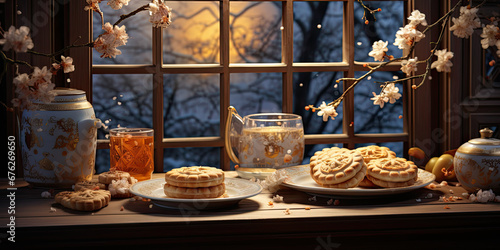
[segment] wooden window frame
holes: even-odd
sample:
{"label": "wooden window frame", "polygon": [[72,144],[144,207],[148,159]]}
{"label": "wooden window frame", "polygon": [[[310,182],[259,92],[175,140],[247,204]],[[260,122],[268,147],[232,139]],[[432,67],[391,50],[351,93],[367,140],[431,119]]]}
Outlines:
{"label": "wooden window frame", "polygon": [[[224,125],[228,114],[227,108],[230,104],[230,73],[252,73],[273,72],[282,73],[282,112],[293,113],[293,72],[302,72],[339,71],[345,77],[354,77],[355,71],[367,71],[363,66],[364,62],[358,62],[354,60],[354,0],[330,0],[344,2],[344,14],[342,46],[343,56],[342,62],[330,63],[293,63],[293,0],[282,0],[282,24],[284,28],[282,32],[282,63],[252,64],[230,64],[229,59],[229,18],[230,0],[221,0],[219,5],[220,11],[220,64],[191,64],[163,65],[163,53],[154,53],[163,51],[162,40],[162,30],[158,28],[153,28],[153,60],[151,65],[92,65],[92,52],[90,48],[82,48],[73,50],[69,53],[75,60],[75,65],[80,65],[79,70],[74,73],[73,78],[79,80],[70,82],[73,87],[86,91],[88,99],[92,102],[92,74],[152,74],[155,91],[153,95],[153,127],[155,131],[155,172],[163,172],[164,148],[191,147],[220,147],[220,167],[224,170],[230,170],[230,160],[224,148]],[[164,74],[198,74],[205,73],[220,74],[220,136],[210,137],[176,138],[164,138],[163,129],[163,82]],[[354,148],[357,143],[370,143],[403,142],[405,151],[409,146],[416,144],[415,135],[424,139],[432,117],[421,114],[417,104],[426,102],[426,98],[418,97],[410,88],[411,84],[403,84],[403,133],[386,134],[354,134],[354,127],[350,125],[354,120],[354,93],[351,91],[343,102],[343,134],[323,134],[305,135],[305,144],[322,144],[341,143],[348,148]],[[70,1],[69,23],[79,23],[69,30],[69,41],[79,40],[92,41],[92,13],[84,11],[85,1]],[[408,9],[420,7],[430,10],[430,0],[422,1],[407,0],[404,16],[408,16]],[[395,63],[383,68],[384,71],[400,71],[400,65]],[[109,140],[98,140],[98,149],[109,148]],[[431,86],[427,86],[418,92],[429,93]],[[349,85],[344,85],[345,90]],[[87,37],[81,37],[83,33]]]}

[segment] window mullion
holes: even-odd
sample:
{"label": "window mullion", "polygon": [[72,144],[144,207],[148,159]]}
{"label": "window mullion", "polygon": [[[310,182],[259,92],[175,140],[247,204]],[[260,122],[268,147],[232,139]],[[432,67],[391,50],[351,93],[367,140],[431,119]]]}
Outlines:
{"label": "window mullion", "polygon": [[154,68],[153,77],[153,115],[154,141],[154,154],[155,172],[163,172],[164,167],[163,165],[164,147],[163,143],[164,131],[163,108],[164,107],[163,96],[163,75],[162,71],[163,59],[163,43],[162,28],[153,28],[152,34],[152,48],[153,68]]}

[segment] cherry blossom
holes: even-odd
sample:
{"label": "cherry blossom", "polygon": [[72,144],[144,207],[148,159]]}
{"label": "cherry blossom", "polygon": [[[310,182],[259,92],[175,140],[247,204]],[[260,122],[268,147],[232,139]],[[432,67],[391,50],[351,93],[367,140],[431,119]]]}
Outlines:
{"label": "cherry blossom", "polygon": [[171,21],[171,9],[167,6],[163,0],[153,0],[153,2],[149,4],[150,17],[150,21],[153,25],[153,27],[157,27],[166,28],[170,25]]}
{"label": "cherry blossom", "polygon": [[381,40],[374,42],[372,46],[372,50],[373,51],[369,52],[369,56],[374,57],[374,60],[377,61],[383,61],[387,51],[388,51],[387,44],[388,46],[388,42],[387,41],[385,42]]}
{"label": "cherry blossom", "polygon": [[[399,88],[394,86],[396,85],[394,83],[390,83],[385,87],[383,91],[384,97],[388,99],[389,103],[393,104],[402,96],[399,92]],[[387,100],[386,101],[387,103]]]}
{"label": "cherry blossom", "polygon": [[497,39],[496,37],[499,33],[499,28],[494,25],[493,25],[489,24],[491,25],[486,25],[483,29],[483,31],[481,35],[480,35],[482,39],[481,41],[482,47],[483,49],[487,49],[488,47],[493,46],[497,43]]}
{"label": "cherry blossom", "polygon": [[482,27],[479,18],[477,17],[477,13],[478,9],[476,8],[469,8],[463,5],[460,9],[460,14],[459,18],[452,18],[454,25],[450,27],[450,31],[452,31],[455,36],[462,38],[469,38],[473,33],[475,28]]}
{"label": "cherry blossom", "polygon": [[418,10],[414,10],[408,18],[408,20],[411,22],[408,24],[415,26],[419,25],[420,24],[423,26],[427,26],[427,23],[425,19],[425,14],[422,13]]}
{"label": "cherry blossom", "polygon": [[396,34],[396,38],[394,43],[392,43],[400,49],[410,49],[410,47],[415,44],[414,43],[418,42],[425,37],[425,34],[424,34],[418,30],[417,30],[415,26],[409,24],[399,29]]}
{"label": "cherry blossom", "polygon": [[117,10],[122,8],[124,4],[126,6],[127,6],[130,0],[109,0],[107,4],[108,5],[113,9]]}
{"label": "cherry blossom", "polygon": [[435,53],[436,56],[438,56],[438,59],[431,64],[432,69],[436,68],[438,72],[450,72],[453,65],[453,63],[449,61],[454,56],[453,52],[449,52],[445,49],[441,50],[437,50]]}
{"label": "cherry blossom", "polygon": [[0,40],[0,45],[4,44],[3,45],[3,50],[6,51],[12,49],[17,52],[27,52],[28,49],[33,49],[34,45],[30,36],[29,37],[30,28],[25,26],[21,26],[18,30],[13,26],[11,26],[8,31],[7,31],[2,34],[4,38]]}
{"label": "cherry blossom", "polygon": [[116,26],[112,26],[108,21],[103,27],[104,33],[97,38],[94,43],[94,47],[96,51],[102,54],[101,57],[106,57],[110,58],[113,57],[113,58],[122,53],[117,47],[121,46],[126,44],[129,37],[128,36],[125,30],[125,24],[120,27]]}
{"label": "cherry blossom", "polygon": [[67,57],[61,56],[61,65],[63,68],[64,73],[69,73],[74,71],[75,70],[75,66],[71,63],[73,63],[73,58],[69,57]]}
{"label": "cherry blossom", "polygon": [[103,0],[86,0],[86,1],[88,5],[84,7],[85,12],[86,11],[90,10],[98,12],[102,12],[101,11],[99,7],[99,3]]}
{"label": "cherry blossom", "polygon": [[319,116],[323,116],[323,121],[328,121],[328,119],[330,116],[333,121],[334,119],[338,114],[333,106],[329,106],[323,101],[319,108],[321,110],[316,114]]}
{"label": "cherry blossom", "polygon": [[418,71],[417,70],[418,58],[417,57],[407,60],[402,60],[401,65],[402,65],[401,70],[408,76],[410,76],[412,72]]}
{"label": "cherry blossom", "polygon": [[381,109],[382,108],[384,107],[385,103],[389,101],[389,98],[383,93],[382,93],[379,95],[378,95],[374,92],[371,93],[375,96],[370,99],[374,101],[374,105],[379,105]]}

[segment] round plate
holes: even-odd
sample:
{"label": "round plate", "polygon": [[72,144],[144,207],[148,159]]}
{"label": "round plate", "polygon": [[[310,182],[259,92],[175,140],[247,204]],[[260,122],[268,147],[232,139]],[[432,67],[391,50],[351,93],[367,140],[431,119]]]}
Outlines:
{"label": "round plate", "polygon": [[201,210],[214,209],[236,205],[240,200],[257,195],[262,191],[262,187],[257,183],[242,179],[230,178],[226,178],[225,181],[226,192],[229,197],[221,198],[197,199],[186,199],[170,198],[164,194],[164,190],[165,180],[160,178],[161,179],[155,179],[139,182],[135,184],[130,188],[130,192],[141,197],[150,199],[156,205],[167,208],[194,210]]}
{"label": "round plate", "polygon": [[368,188],[358,187],[345,189],[331,188],[326,188],[321,186],[314,181],[310,175],[310,169],[309,165],[301,165],[282,169],[281,171],[286,171],[286,173],[289,177],[281,184],[287,187],[308,193],[315,195],[316,194],[320,196],[341,196],[355,198],[362,198],[376,196],[390,195],[403,193],[418,189],[426,186],[434,181],[435,177],[432,173],[419,169],[418,172],[418,179],[413,185],[405,187],[393,188]]}
{"label": "round plate", "polygon": [[250,179],[254,178],[263,180],[264,179],[265,179],[276,171],[275,169],[267,168],[243,168],[241,167],[236,169],[236,171],[240,177],[246,179]]}

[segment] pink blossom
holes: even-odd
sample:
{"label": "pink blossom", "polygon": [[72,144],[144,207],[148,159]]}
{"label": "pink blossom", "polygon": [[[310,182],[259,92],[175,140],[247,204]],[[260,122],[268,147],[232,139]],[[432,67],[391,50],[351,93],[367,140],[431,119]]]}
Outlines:
{"label": "pink blossom", "polygon": [[483,29],[483,31],[481,35],[480,35],[482,39],[481,41],[482,47],[483,49],[487,49],[488,47],[493,46],[497,43],[497,39],[496,37],[499,33],[499,28],[494,25],[493,25],[489,24],[491,25],[486,25]]}
{"label": "pink blossom", "polygon": [[153,25],[153,27],[157,27],[166,28],[170,25],[171,21],[171,9],[167,6],[163,0],[153,0],[153,2],[149,4],[150,16],[150,21]]}
{"label": "pink blossom", "polygon": [[418,30],[417,30],[415,26],[409,24],[404,27],[399,29],[396,34],[396,38],[394,43],[392,43],[400,49],[409,49],[412,45],[413,47],[414,43],[418,42],[425,37],[425,34],[424,34]]}
{"label": "pink blossom", "polygon": [[108,5],[113,9],[117,10],[122,8],[124,4],[126,6],[127,6],[130,0],[109,0],[107,4]]}
{"label": "pink blossom", "polygon": [[59,64],[63,67],[64,73],[69,73],[74,71],[75,70],[75,66],[71,63],[73,63],[73,58],[69,57],[67,57],[61,56],[61,64]]}
{"label": "pink blossom", "polygon": [[481,25],[479,18],[478,19],[477,14],[478,8],[469,8],[463,5],[460,9],[460,14],[459,18],[451,18],[454,24],[450,27],[450,31],[452,31],[455,36],[462,38],[469,38],[473,33],[475,28],[479,28]]}
{"label": "pink blossom", "polygon": [[104,33],[97,38],[94,43],[94,47],[96,51],[102,54],[101,57],[106,57],[111,58],[121,54],[121,51],[117,47],[121,46],[126,44],[129,37],[128,36],[125,30],[125,25],[120,27],[116,26],[112,26],[108,21],[103,27]]}
{"label": "pink blossom", "polygon": [[4,38],[0,40],[0,45],[4,44],[3,45],[3,50],[8,51],[10,48],[17,52],[27,52],[28,49],[33,49],[34,45],[31,38],[29,34],[30,30],[27,26],[21,26],[18,30],[13,26],[11,26],[8,31],[2,34]]}

